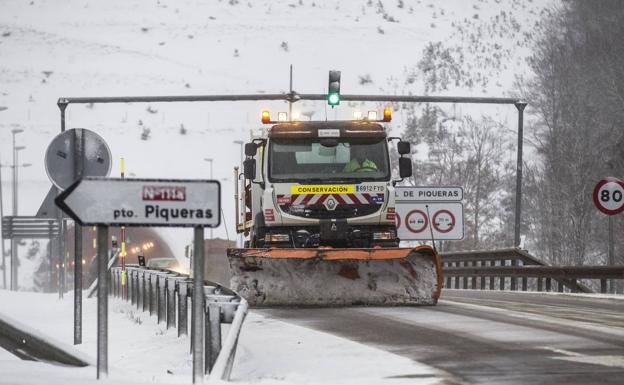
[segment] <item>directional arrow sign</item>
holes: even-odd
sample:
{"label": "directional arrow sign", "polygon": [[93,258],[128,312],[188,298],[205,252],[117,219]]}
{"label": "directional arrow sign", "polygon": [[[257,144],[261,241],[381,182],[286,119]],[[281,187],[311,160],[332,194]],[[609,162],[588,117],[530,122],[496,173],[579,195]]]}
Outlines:
{"label": "directional arrow sign", "polygon": [[73,184],[54,200],[60,209],[82,225],[143,226],[168,226],[189,227],[193,226],[216,227],[220,225],[220,185],[218,181],[206,180],[137,179],[128,179],[93,177],[85,177]]}

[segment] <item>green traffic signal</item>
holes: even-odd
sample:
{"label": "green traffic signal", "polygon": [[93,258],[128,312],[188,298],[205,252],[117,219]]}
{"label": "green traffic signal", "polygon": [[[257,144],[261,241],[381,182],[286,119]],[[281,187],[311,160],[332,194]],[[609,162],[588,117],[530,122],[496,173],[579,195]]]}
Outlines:
{"label": "green traffic signal", "polygon": [[341,71],[329,71],[328,87],[327,92],[328,92],[327,96],[328,104],[333,107],[338,105],[340,102],[340,83]]}
{"label": "green traffic signal", "polygon": [[332,106],[334,106],[338,105],[340,101],[340,97],[338,93],[332,93],[328,95],[328,104]]}

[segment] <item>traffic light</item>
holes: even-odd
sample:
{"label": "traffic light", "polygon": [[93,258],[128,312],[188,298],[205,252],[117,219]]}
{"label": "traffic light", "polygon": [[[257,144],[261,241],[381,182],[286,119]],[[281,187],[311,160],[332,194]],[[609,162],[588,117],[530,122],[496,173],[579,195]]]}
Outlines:
{"label": "traffic light", "polygon": [[340,81],[341,71],[329,71],[328,94],[327,100],[329,105],[333,107],[340,103]]}

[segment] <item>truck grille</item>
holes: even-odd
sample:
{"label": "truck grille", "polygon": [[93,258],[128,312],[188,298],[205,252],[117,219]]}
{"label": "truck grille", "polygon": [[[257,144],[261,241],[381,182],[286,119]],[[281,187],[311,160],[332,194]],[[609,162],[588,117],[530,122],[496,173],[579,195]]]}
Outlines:
{"label": "truck grille", "polygon": [[323,204],[303,205],[298,205],[284,204],[279,206],[282,211],[287,214],[306,218],[321,219],[343,219],[363,216],[372,214],[380,210],[382,204],[372,203],[367,204],[338,204],[334,210],[328,210]]}

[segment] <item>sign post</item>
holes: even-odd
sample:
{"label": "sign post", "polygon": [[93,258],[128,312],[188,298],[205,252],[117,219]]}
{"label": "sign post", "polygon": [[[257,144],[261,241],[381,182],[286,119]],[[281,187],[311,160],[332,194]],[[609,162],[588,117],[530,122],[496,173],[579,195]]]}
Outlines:
{"label": "sign post", "polygon": [[[624,212],[624,180],[612,177],[604,177],[596,185],[593,191],[592,198],[597,209],[608,216],[608,266],[615,266],[615,252],[613,228],[613,216]],[[610,293],[615,293],[615,282],[612,278],[610,281]]]}
{"label": "sign post", "polygon": [[104,225],[97,225],[97,253],[98,283],[97,306],[97,379],[108,375],[108,287],[109,283],[107,266],[108,260],[108,226]]}
{"label": "sign post", "polygon": [[[101,137],[92,131],[84,129],[76,128],[63,132],[55,137],[47,148],[45,158],[46,173],[58,190],[50,192],[39,211],[47,216],[50,210],[48,200],[52,199],[51,193],[64,190],[84,175],[97,176],[105,176],[110,173],[111,165],[111,155],[109,147]],[[75,221],[74,226],[74,344],[82,344],[82,291],[83,287],[82,272],[82,227]],[[64,236],[66,229],[65,222],[59,209],[57,216],[62,225],[58,244],[59,262],[59,298],[62,298],[65,290],[65,257]],[[89,149],[88,153],[85,149]]]}
{"label": "sign post", "polygon": [[193,339],[193,382],[202,379],[204,374],[204,340],[203,336],[204,324],[204,227],[217,227],[220,223],[220,185],[218,181],[204,180],[134,179],[91,177],[84,177],[70,186],[56,198],[55,203],[79,225],[97,226],[98,268],[98,308],[97,379],[108,375],[108,336],[107,325],[108,309],[107,296],[108,230],[108,226],[161,226],[194,227],[193,310],[193,324],[195,328]]}

